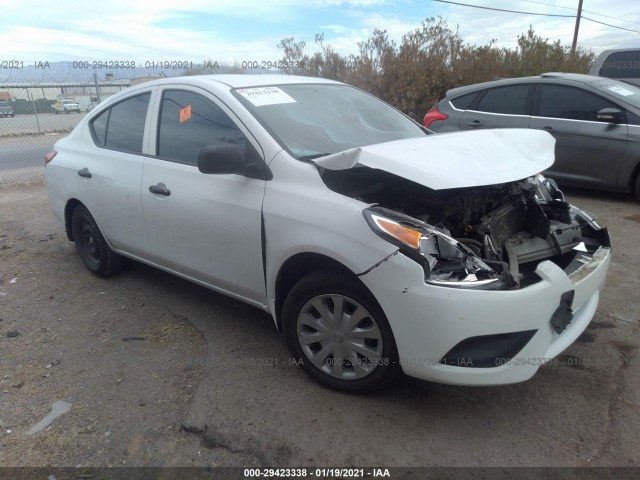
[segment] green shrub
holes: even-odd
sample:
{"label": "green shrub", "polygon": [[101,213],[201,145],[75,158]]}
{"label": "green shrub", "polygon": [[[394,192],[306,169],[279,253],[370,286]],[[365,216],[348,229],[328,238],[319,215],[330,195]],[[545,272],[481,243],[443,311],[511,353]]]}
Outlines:
{"label": "green shrub", "polygon": [[511,49],[495,46],[495,39],[485,46],[466,45],[457,30],[453,31],[441,17],[424,19],[420,27],[404,35],[399,45],[389,39],[385,30],[375,30],[369,39],[358,44],[358,54],[346,56],[340,55],[331,46],[324,43],[324,34],[315,35],[315,42],[321,50],[311,55],[305,53],[306,43],[302,41],[296,42],[293,37],[283,39],[278,45],[283,54],[282,61],[287,73],[322,77],[350,83],[381,98],[420,122],[426,111],[445,96],[447,90],[455,87],[502,78],[536,75],[549,71],[586,73],[594,57],[593,52],[578,48],[573,55],[568,47],[563,47],[559,41],[552,42],[535,34],[532,28],[518,37],[516,49]]}

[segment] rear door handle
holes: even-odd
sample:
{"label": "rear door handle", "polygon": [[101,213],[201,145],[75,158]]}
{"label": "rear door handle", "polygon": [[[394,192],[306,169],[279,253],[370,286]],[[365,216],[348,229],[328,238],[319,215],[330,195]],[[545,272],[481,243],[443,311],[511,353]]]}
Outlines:
{"label": "rear door handle", "polygon": [[160,182],[159,184],[153,185],[149,187],[149,191],[152,193],[167,196],[169,196],[171,193],[164,183]]}
{"label": "rear door handle", "polygon": [[77,174],[82,177],[87,178],[91,178],[92,176],[92,175],[88,169],[86,167],[82,169],[77,171]]}
{"label": "rear door handle", "polygon": [[473,127],[478,127],[484,125],[479,120],[475,120],[472,122],[467,122],[466,125]]}
{"label": "rear door handle", "polygon": [[552,131],[554,130],[553,127],[549,126],[545,126],[542,128],[546,131]]}

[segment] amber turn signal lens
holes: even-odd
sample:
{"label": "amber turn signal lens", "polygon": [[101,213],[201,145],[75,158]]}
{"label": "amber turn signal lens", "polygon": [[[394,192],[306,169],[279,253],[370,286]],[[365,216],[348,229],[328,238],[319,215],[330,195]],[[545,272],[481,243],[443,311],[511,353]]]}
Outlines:
{"label": "amber turn signal lens", "polygon": [[375,222],[382,230],[411,247],[417,250],[418,249],[421,236],[421,233],[417,231],[399,224],[399,223],[380,217],[374,217]]}

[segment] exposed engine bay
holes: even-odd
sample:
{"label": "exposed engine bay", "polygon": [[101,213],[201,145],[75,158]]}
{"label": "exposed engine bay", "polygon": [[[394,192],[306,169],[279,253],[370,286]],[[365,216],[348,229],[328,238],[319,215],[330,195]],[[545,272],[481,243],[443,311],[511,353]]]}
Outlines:
{"label": "exposed engine bay", "polygon": [[[588,261],[596,250],[608,242],[608,237],[590,215],[569,205],[553,181],[539,176],[503,184],[455,189],[434,190],[401,177],[379,170],[364,167],[345,170],[320,170],[323,182],[334,191],[409,217],[408,219],[397,219],[400,224],[411,226],[411,217],[429,225],[463,245],[461,249],[482,260],[482,267],[476,269],[476,273],[501,277],[500,288],[519,288],[536,282],[538,278],[534,271],[540,260],[551,260],[570,274]],[[438,269],[429,258],[432,273],[438,276]]]}

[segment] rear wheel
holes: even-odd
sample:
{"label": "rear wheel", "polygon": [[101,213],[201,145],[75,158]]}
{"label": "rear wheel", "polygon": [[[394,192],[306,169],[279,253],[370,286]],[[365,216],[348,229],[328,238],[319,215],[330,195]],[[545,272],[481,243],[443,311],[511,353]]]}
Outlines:
{"label": "rear wheel", "polygon": [[289,293],[283,307],[283,325],[288,347],[295,360],[309,375],[330,388],[350,392],[359,392],[379,389],[390,383],[399,371],[398,355],[392,332],[384,313],[370,292],[356,279],[329,272],[314,272],[302,278]]}
{"label": "rear wheel", "polygon": [[635,196],[637,201],[640,202],[640,173],[638,173],[637,177],[636,175],[634,190]]}
{"label": "rear wheel", "polygon": [[87,268],[96,275],[102,277],[117,273],[122,267],[122,257],[111,250],[107,244],[95,221],[87,209],[83,205],[79,205],[75,209],[72,215],[72,232],[77,251],[82,261]]}

